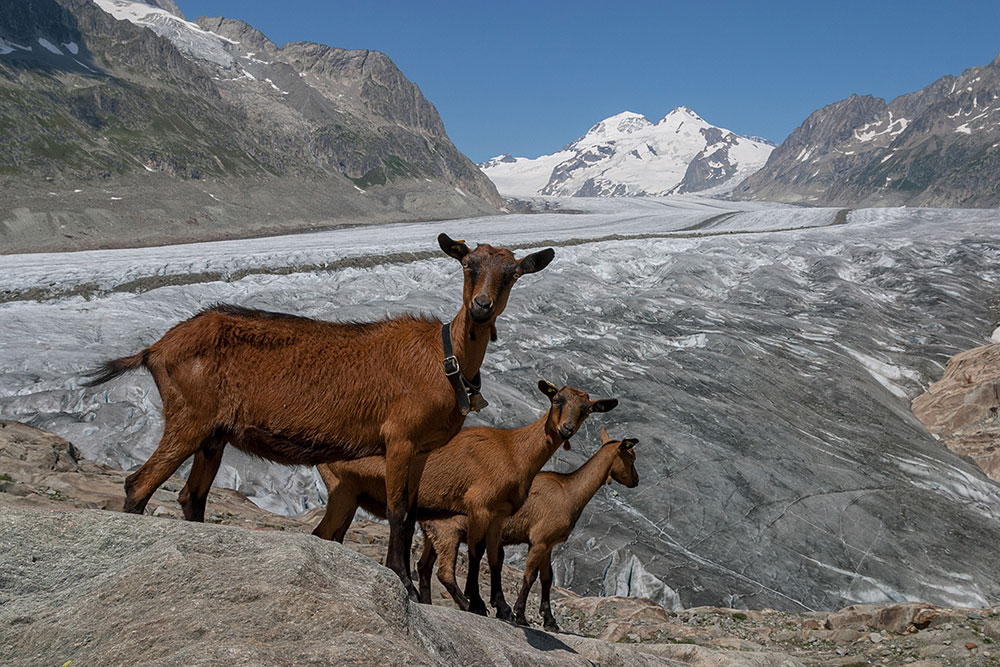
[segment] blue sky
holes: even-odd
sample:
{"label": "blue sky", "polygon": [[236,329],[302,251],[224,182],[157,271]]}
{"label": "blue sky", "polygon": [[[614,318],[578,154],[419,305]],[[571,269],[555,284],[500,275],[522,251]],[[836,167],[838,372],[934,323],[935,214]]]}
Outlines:
{"label": "blue sky", "polygon": [[529,157],[554,152],[604,118],[626,110],[642,113],[655,122],[676,106],[689,106],[710,123],[779,143],[814,110],[858,92],[888,99],[921,88],[942,76],[990,62],[1000,51],[1000,1],[823,2],[707,1],[564,2],[507,0],[503,2],[394,0],[341,2],[310,0],[176,0],[189,20],[202,15],[243,19],[280,45],[292,41],[313,41],[343,48],[379,50],[387,54],[436,106],[455,145],[477,163],[503,152]]}

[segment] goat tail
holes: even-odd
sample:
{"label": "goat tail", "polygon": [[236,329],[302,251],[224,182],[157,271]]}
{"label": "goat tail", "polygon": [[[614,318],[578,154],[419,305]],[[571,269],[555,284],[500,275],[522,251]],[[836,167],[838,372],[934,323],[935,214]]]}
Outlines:
{"label": "goat tail", "polygon": [[86,387],[91,387],[102,384],[127,372],[142,367],[148,367],[148,358],[149,350],[147,349],[134,355],[108,361],[95,368],[88,371],[83,374],[87,379],[81,384]]}

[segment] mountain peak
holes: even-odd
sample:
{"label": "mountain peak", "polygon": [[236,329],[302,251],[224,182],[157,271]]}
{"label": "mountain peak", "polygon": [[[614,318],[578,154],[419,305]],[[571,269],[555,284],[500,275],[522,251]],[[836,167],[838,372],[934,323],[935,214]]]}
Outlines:
{"label": "mountain peak", "polygon": [[598,122],[586,134],[556,153],[535,158],[493,159],[479,166],[507,194],[518,196],[551,195],[574,196],[659,196],[682,191],[693,192],[737,182],[765,163],[773,145],[750,141],[727,130],[710,125],[688,107],[677,107],[655,125],[640,113],[625,111]]}
{"label": "mountain peak", "polygon": [[702,118],[689,107],[685,106],[677,106],[667,114],[664,118],[675,118],[679,116],[686,116],[696,120],[704,122]]}
{"label": "mountain peak", "polygon": [[620,113],[607,118],[594,125],[586,134],[584,138],[604,140],[631,134],[636,131],[653,125],[644,115],[629,111],[624,111]]}

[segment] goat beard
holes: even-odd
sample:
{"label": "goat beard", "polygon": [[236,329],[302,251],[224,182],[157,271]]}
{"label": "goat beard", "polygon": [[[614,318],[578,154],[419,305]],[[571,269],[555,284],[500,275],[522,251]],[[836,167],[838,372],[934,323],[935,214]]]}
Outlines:
{"label": "goat beard", "polygon": [[562,445],[563,449],[568,451],[571,450],[571,444],[569,440],[564,440],[563,444]]}

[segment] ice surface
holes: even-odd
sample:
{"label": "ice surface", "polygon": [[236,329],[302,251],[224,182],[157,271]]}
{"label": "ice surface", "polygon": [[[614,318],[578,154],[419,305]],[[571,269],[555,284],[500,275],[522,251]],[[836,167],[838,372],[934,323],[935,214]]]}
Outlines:
{"label": "ice surface", "polygon": [[[148,373],[136,373],[91,390],[80,387],[80,372],[103,360],[133,353],[159,338],[170,326],[215,303],[226,302],[326,319],[367,320],[410,311],[450,318],[458,307],[462,271],[435,247],[438,234],[517,247],[520,254],[551,243],[557,250],[551,267],[516,284],[483,368],[489,410],[467,422],[516,426],[535,418],[544,404],[534,387],[540,377],[622,400],[617,411],[589,419],[570,452],[558,451],[550,468],[572,470],[596,449],[602,424],[616,437],[638,437],[639,488],[602,488],[555,560],[557,581],[581,591],[653,595],[668,605],[722,604],[825,609],[853,602],[919,599],[934,602],[999,600],[1000,487],[934,440],[911,415],[908,402],[938,377],[948,356],[986,341],[996,324],[988,311],[1000,273],[1000,220],[995,210],[859,209],[835,226],[836,209],[806,209],[681,197],[649,200],[547,200],[584,213],[519,215],[444,222],[348,228],[274,238],[128,250],[3,256],[0,271],[0,416],[26,421],[69,437],[88,457],[130,468],[146,460],[161,434],[160,400]],[[322,493],[313,470],[275,466],[228,451],[217,483],[237,488],[271,510],[294,513],[320,504]]]}

